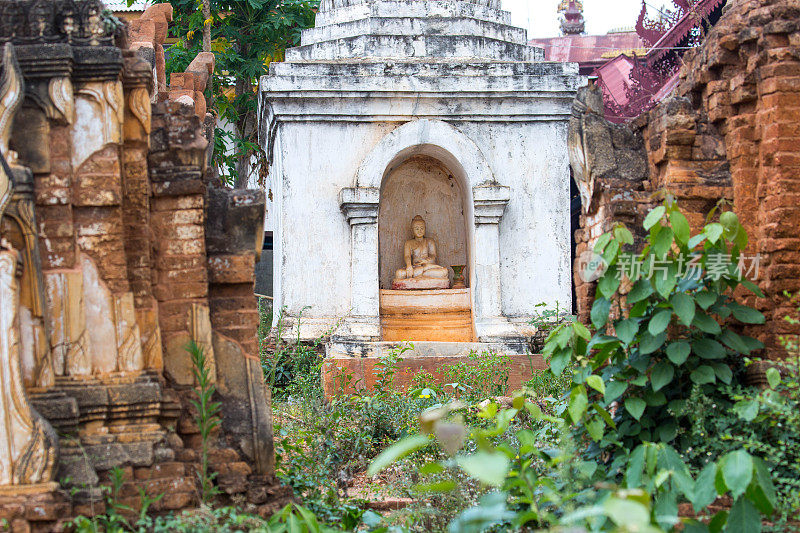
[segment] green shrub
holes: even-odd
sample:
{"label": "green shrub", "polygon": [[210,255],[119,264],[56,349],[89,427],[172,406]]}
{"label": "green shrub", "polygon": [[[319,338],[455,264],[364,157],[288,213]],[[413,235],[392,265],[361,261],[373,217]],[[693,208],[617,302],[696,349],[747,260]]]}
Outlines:
{"label": "green shrub", "polygon": [[[670,199],[650,213],[644,222],[649,235],[642,254],[623,256],[624,246],[633,244],[632,234],[621,225],[599,239],[594,251],[602,255],[609,269],[599,280],[591,317],[595,333],[579,322],[566,322],[554,327],[543,351],[549,360],[551,377],[540,382],[558,383],[567,368],[567,389],[550,414],[521,394],[515,398],[512,409],[500,410],[495,403],[484,404],[479,416],[489,424],[465,424],[470,411],[457,402],[433,408],[420,415],[422,433],[403,438],[382,452],[370,465],[370,475],[405,457],[429,454],[431,447],[442,450],[447,458],[428,462],[418,469],[421,478],[459,469],[495,492],[486,492],[477,505],[465,510],[448,525],[451,532],[479,531],[485,528],[576,527],[592,531],[673,531],[677,526],[688,532],[731,531],[761,531],[761,515],[771,516],[778,502],[768,464],[745,446],[734,443],[711,458],[700,471],[694,473],[675,447],[690,439],[692,415],[688,402],[698,394],[710,399],[723,398],[744,356],[761,347],[760,343],[731,329],[731,323],[764,323],[763,315],[734,301],[731,295],[741,284],[760,295],[753,283],[740,280],[735,266],[748,238],[733,213],[722,213],[719,223],[708,223],[699,235],[691,236],[687,221]],[[630,274],[631,291],[623,289],[614,269],[626,256],[660,268],[656,277]],[[704,521],[678,518],[678,503],[687,501]],[[707,508],[721,497],[730,497],[731,508],[713,513]],[[692,252],[697,270],[684,272],[681,267]],[[454,487],[450,482],[431,489],[446,491]]]}
{"label": "green shrub", "polygon": [[[782,340],[788,356],[777,366],[769,367],[767,374],[769,387],[765,389],[737,385],[728,387],[722,400],[708,398],[698,393],[694,396],[690,444],[685,453],[693,463],[702,467],[707,461],[731,447],[742,447],[752,454],[764,460],[770,470],[777,492],[779,519],[778,529],[784,527],[789,520],[796,520],[800,502],[800,392],[800,351],[790,336],[785,336]],[[789,322],[796,326],[796,318],[786,317]],[[766,361],[753,361],[769,364],[774,364]]]}
{"label": "green shrub", "polygon": [[266,383],[271,388],[273,399],[285,400],[292,396],[300,398],[304,401],[321,401],[323,394],[321,380],[322,359],[320,346],[327,334],[321,336],[310,343],[300,342],[300,328],[299,324],[302,319],[302,312],[308,307],[302,309],[298,319],[297,336],[292,343],[285,340],[284,319],[284,308],[280,312],[275,329],[275,346],[271,347],[268,341],[271,331],[272,311],[271,307],[260,306],[259,310],[261,319],[259,329],[260,355]]}
{"label": "green shrub", "polygon": [[443,365],[440,371],[444,383],[450,384],[450,387],[460,391],[466,398],[483,398],[495,396],[505,396],[508,392],[508,382],[511,363],[511,359],[506,355],[488,351],[479,352],[471,351],[468,356],[468,360],[451,364]]}
{"label": "green shrub", "polygon": [[208,455],[212,433],[221,423],[220,417],[221,403],[213,400],[216,388],[212,380],[209,365],[204,350],[192,340],[185,349],[190,353],[193,366],[192,372],[197,386],[195,390],[196,399],[190,400],[197,412],[195,419],[201,438],[201,462],[198,474],[201,487],[201,498],[204,503],[208,503],[219,491],[213,483],[216,473],[209,472]]}
{"label": "green shrub", "polygon": [[[692,406],[686,403],[695,387],[706,397],[720,397],[721,386],[732,383],[734,373],[741,369],[743,356],[763,347],[759,341],[735,332],[730,323],[764,323],[764,316],[757,311],[734,301],[732,294],[741,284],[760,295],[758,288],[749,281],[741,280],[736,268],[738,258],[747,242],[746,234],[733,213],[725,212],[720,216],[721,223],[708,223],[699,235],[691,236],[688,223],[675,204],[668,200],[649,214],[645,221],[649,236],[641,255],[624,254],[623,247],[634,242],[630,233],[623,225],[602,236],[594,247],[610,267],[598,281],[596,299],[590,312],[595,334],[578,322],[559,325],[549,337],[543,354],[548,357],[552,374],[558,377],[567,366],[573,367],[567,415],[596,444],[596,453],[618,460],[613,469],[619,471],[627,459],[629,451],[646,442],[674,443],[684,448],[680,438],[689,427]],[[640,272],[629,277],[630,291],[620,291],[621,281],[617,266],[633,260],[657,269],[652,277]],[[612,306],[624,297],[626,306],[615,313],[621,317],[612,320]],[[692,256],[695,268],[682,270]]]}

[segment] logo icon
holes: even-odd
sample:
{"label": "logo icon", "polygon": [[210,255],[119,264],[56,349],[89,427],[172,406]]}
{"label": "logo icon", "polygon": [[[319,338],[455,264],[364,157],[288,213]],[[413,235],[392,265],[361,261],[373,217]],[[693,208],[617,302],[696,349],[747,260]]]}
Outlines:
{"label": "logo icon", "polygon": [[578,276],[585,282],[591,282],[595,281],[604,275],[608,268],[608,264],[601,255],[591,251],[585,251],[578,256]]}

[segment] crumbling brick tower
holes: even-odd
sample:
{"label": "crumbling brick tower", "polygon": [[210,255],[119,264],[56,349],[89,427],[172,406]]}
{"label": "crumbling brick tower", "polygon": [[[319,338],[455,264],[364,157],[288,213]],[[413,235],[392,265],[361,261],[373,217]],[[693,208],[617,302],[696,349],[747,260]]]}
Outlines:
{"label": "crumbling brick tower", "polygon": [[[214,118],[207,113],[203,92],[214,67],[212,54],[202,54],[167,87],[162,46],[172,14],[169,4],[152,5],[131,28],[116,28],[103,18],[103,5],[97,0],[0,0],[0,44],[4,44],[0,106],[0,169],[0,321],[7,326],[0,333],[0,382],[6,383],[0,408],[20,424],[0,438],[0,448],[13,450],[0,458],[0,516],[19,530],[49,531],[72,516],[103,511],[99,485],[108,482],[111,468],[123,469],[122,503],[138,507],[140,487],[152,495],[165,494],[152,508],[158,513],[196,505],[199,437],[189,402],[195,385],[187,343],[194,340],[206,352],[224,414],[220,431],[213,436],[211,464],[224,499],[238,495],[255,513],[268,514],[291,494],[275,482],[269,393],[263,382],[256,340],[258,318],[253,290],[255,260],[259,254],[265,199],[262,191],[228,189],[214,183],[208,170]],[[55,480],[77,489],[74,494],[58,488]]]}
{"label": "crumbling brick tower", "polygon": [[[677,87],[669,99],[627,125],[615,126],[603,120],[597,88],[582,89],[575,105],[570,144],[573,170],[584,201],[581,226],[576,235],[579,250],[590,249],[600,234],[620,219],[641,232],[641,220],[652,205],[651,193],[664,187],[675,194],[696,230],[720,197],[729,199],[751,238],[747,253],[760,255],[758,283],[766,298],[749,300],[767,316],[767,323],[753,332],[765,342],[770,357],[781,357],[780,335],[797,334],[783,317],[796,313],[796,307],[782,294],[800,292],[800,86],[800,3],[796,0],[737,0],[729,2],[722,17],[707,35],[703,45],[686,53]],[[583,281],[575,275],[579,315],[587,316],[593,297],[593,284]]]}

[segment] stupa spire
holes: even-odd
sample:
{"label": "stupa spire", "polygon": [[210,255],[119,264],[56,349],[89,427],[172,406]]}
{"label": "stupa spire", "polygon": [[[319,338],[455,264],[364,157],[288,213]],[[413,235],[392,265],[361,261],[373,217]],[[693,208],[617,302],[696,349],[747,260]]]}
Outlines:
{"label": "stupa spire", "polygon": [[585,21],[583,15],[583,6],[581,0],[562,0],[557,11],[563,15],[563,17],[560,22],[561,32],[566,35],[575,35],[583,33],[585,28]]}

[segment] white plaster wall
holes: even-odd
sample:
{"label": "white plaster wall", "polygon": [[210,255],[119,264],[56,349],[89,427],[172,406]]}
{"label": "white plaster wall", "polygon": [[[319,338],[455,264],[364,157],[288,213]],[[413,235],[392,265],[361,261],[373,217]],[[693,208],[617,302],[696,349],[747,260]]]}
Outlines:
{"label": "white plaster wall", "polygon": [[[280,183],[272,184],[281,204],[276,211],[280,216],[276,236],[276,305],[286,305],[289,316],[297,316],[305,305],[313,306],[303,312],[304,321],[313,324],[318,321],[322,332],[336,319],[346,316],[351,308],[350,293],[351,229],[339,208],[338,195],[341,188],[353,186],[356,173],[364,158],[377,143],[401,123],[289,122],[280,125],[276,141],[273,171],[280,171]],[[565,149],[567,124],[563,122],[536,121],[498,123],[476,122],[452,124],[479,146],[497,182],[511,188],[511,198],[500,224],[500,267],[502,315],[512,318],[532,317],[536,304],[543,302],[568,306],[571,300],[569,218],[569,180],[567,155]],[[474,179],[469,187],[481,184]]]}
{"label": "white plaster wall", "polygon": [[571,278],[569,224],[569,174],[566,147],[567,122],[536,121],[532,122],[484,123],[463,123],[455,125],[480,146],[497,182],[511,188],[511,199],[500,222],[500,253],[501,303],[503,315],[509,317],[531,317],[534,313],[534,306],[542,301],[553,307],[556,302],[569,308],[571,300]]}
{"label": "white plaster wall", "polygon": [[311,306],[302,313],[310,324],[323,319],[337,319],[346,316],[350,310],[351,246],[351,228],[340,210],[338,196],[341,189],[353,186],[357,169],[369,150],[397,124],[379,123],[345,123],[339,122],[295,123],[290,122],[279,125],[273,170],[280,169],[271,179],[280,182],[279,187],[280,205],[276,210],[280,243],[275,252],[276,282],[277,306],[287,306],[287,314],[296,317],[304,306]]}

